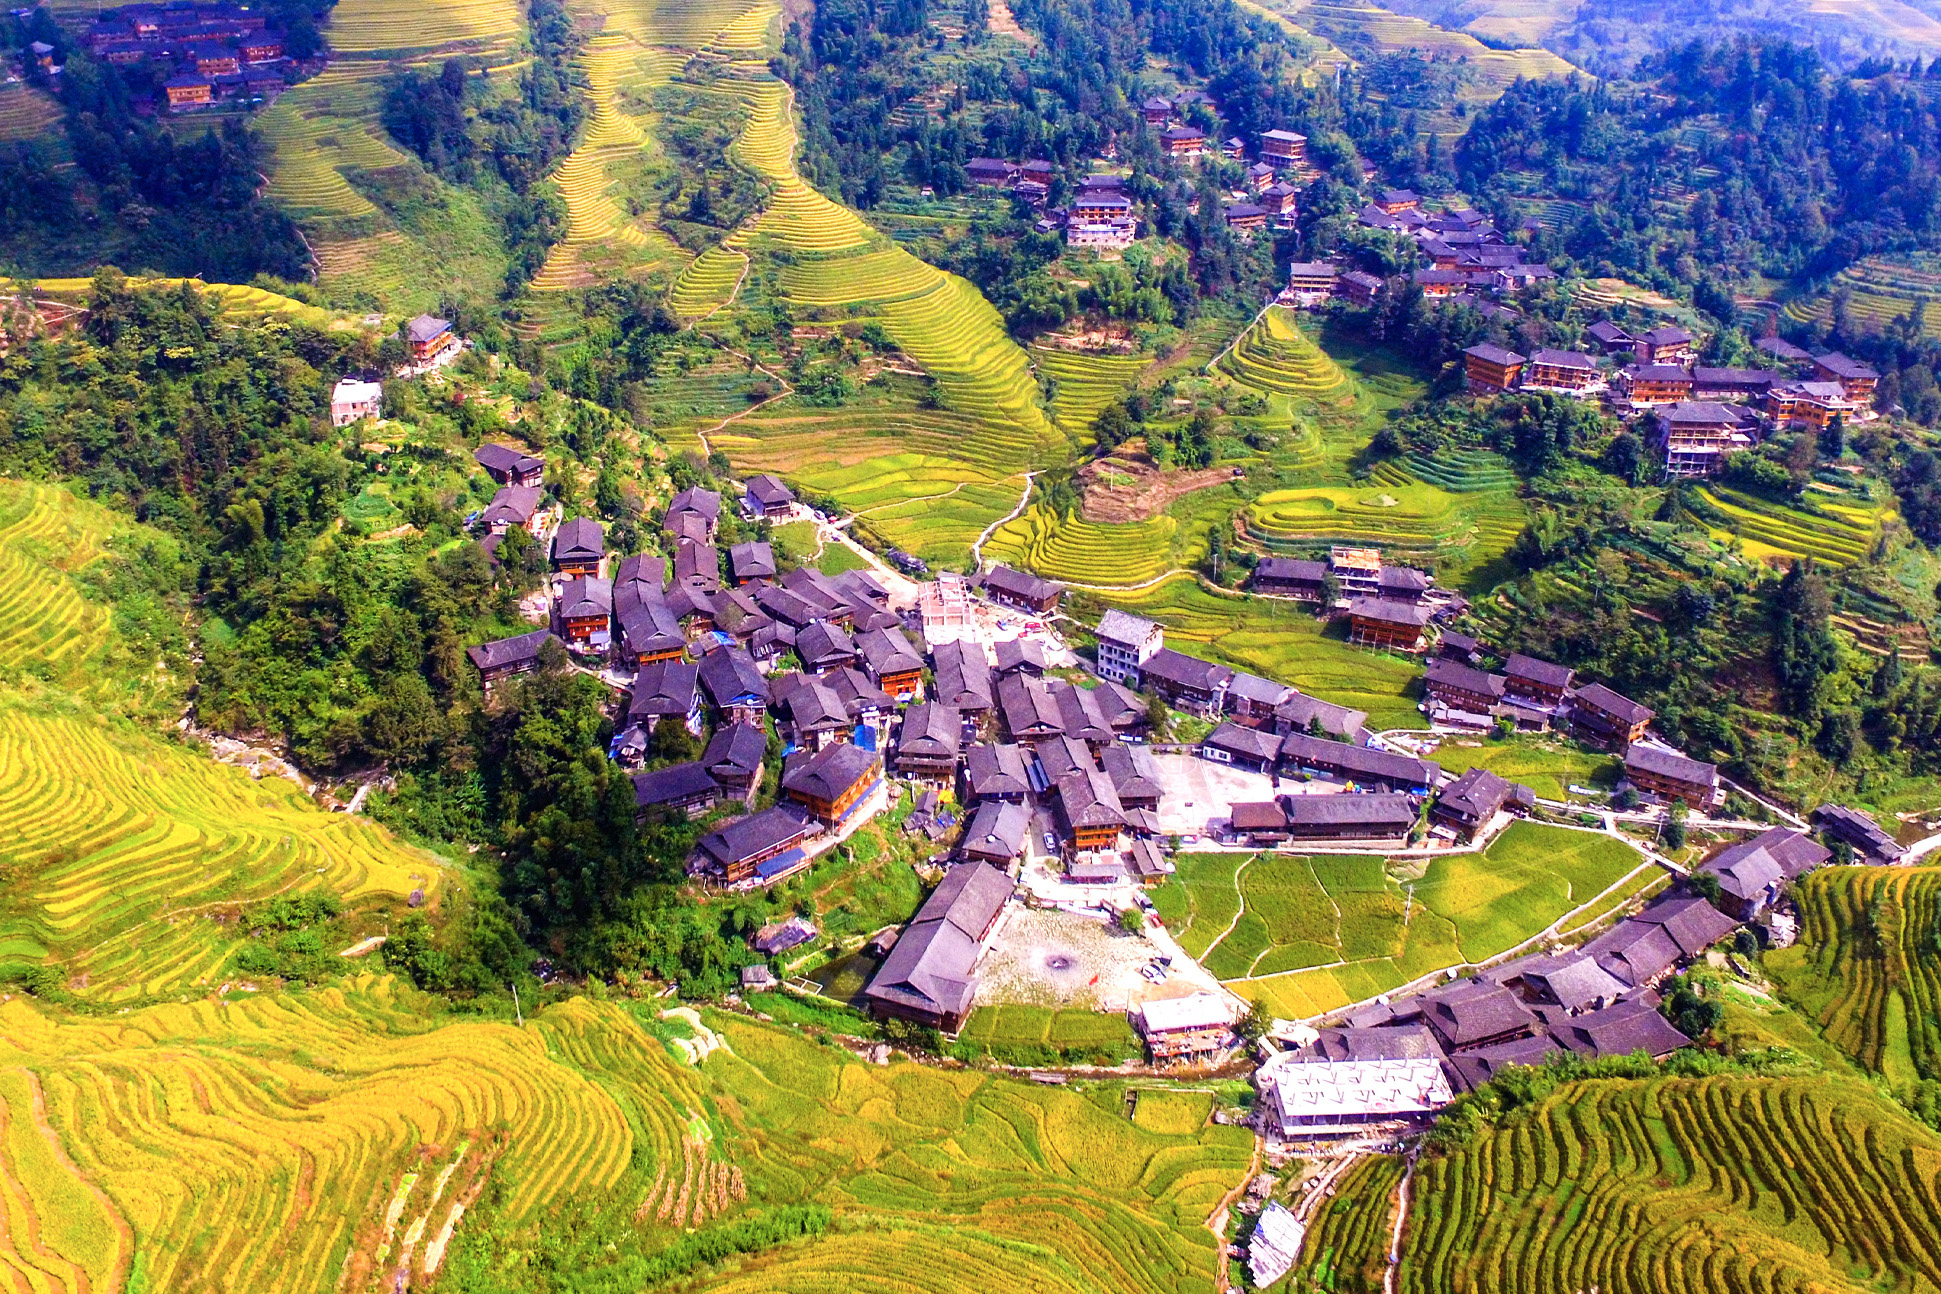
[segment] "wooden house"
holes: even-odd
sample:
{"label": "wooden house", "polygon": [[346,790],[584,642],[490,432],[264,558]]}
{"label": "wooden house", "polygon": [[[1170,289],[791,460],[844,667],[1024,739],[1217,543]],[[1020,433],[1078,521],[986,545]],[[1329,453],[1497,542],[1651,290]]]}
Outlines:
{"label": "wooden house", "polygon": [[1424,605],[1364,595],[1353,600],[1348,609],[1351,642],[1380,649],[1412,653],[1422,650],[1425,630],[1431,615]]}
{"label": "wooden house", "polygon": [[1525,356],[1490,343],[1482,343],[1463,350],[1466,387],[1472,390],[1488,392],[1502,392],[1514,388],[1518,383],[1527,360]]}

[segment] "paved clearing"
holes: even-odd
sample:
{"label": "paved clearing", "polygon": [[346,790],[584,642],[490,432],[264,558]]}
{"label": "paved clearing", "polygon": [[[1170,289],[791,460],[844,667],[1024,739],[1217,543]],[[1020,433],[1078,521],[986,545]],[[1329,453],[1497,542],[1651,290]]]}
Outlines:
{"label": "paved clearing", "polygon": [[1228,821],[1233,803],[1258,802],[1270,799],[1277,793],[1275,778],[1213,763],[1189,754],[1159,754],[1154,757],[1161,771],[1164,790],[1158,808],[1160,830],[1167,834],[1208,836],[1209,821]]}
{"label": "paved clearing", "polygon": [[1181,996],[1202,990],[1221,992],[1219,984],[1193,963],[1176,955],[1173,975],[1157,985],[1143,978],[1139,972],[1162,950],[1143,936],[1125,934],[1095,918],[1057,910],[1016,909],[1008,915],[1002,930],[978,967],[978,1005],[1009,1003],[1119,1011],[1136,1002]]}

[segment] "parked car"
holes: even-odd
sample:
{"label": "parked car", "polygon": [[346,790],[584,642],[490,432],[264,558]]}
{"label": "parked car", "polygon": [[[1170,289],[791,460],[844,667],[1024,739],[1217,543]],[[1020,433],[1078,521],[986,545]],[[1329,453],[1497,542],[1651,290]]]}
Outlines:
{"label": "parked car", "polygon": [[1047,853],[1054,853],[1058,852],[1057,838],[1054,833],[1048,831],[1044,833],[1042,838],[1045,849]]}

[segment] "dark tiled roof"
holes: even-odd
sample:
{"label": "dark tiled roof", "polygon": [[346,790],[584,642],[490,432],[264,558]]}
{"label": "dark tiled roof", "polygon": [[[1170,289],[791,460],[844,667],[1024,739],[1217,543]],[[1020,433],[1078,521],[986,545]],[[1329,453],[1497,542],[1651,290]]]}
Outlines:
{"label": "dark tiled roof", "polygon": [[642,666],[637,673],[631,692],[629,715],[634,718],[672,716],[686,716],[693,705],[696,694],[698,666],[682,661],[660,661]]}
{"label": "dark tiled roof", "polygon": [[1485,768],[1475,766],[1460,775],[1439,793],[1437,809],[1455,816],[1465,823],[1479,825],[1486,822],[1516,795],[1517,786]]}
{"label": "dark tiled roof", "polygon": [[899,752],[929,759],[956,761],[961,742],[962,722],[960,712],[953,707],[931,703],[910,706],[903,717],[898,738]]}
{"label": "dark tiled roof", "polygon": [[1421,628],[1429,622],[1431,613],[1429,608],[1420,604],[1379,597],[1362,596],[1353,599],[1348,608],[1350,617],[1371,620],[1381,623]]}
{"label": "dark tiled roof", "polygon": [[1425,1003],[1424,1017],[1450,1049],[1456,1049],[1507,1033],[1534,1029],[1536,1018],[1512,993],[1502,988],[1467,984],[1445,992]]}
{"label": "dark tiled roof", "polygon": [[760,772],[764,762],[767,739],[762,728],[746,723],[735,723],[717,729],[711,738],[700,762],[718,777],[750,777]]}
{"label": "dark tiled roof", "polygon": [[847,743],[836,743],[799,761],[791,761],[794,765],[783,777],[783,787],[787,791],[816,799],[833,802],[861,781],[874,775],[879,765],[875,753]]}
{"label": "dark tiled roof", "polygon": [[1463,354],[1490,363],[1507,367],[1525,363],[1527,357],[1491,343],[1482,343],[1465,349]]}
{"label": "dark tiled roof", "polygon": [[973,850],[983,855],[1009,858],[1018,856],[1024,851],[1030,820],[1030,812],[1023,804],[988,800],[980,804],[960,843],[960,849]]}
{"label": "dark tiled roof", "polygon": [[469,647],[467,653],[473,664],[482,671],[519,665],[529,661],[536,661],[540,648],[546,640],[554,636],[549,630],[539,630],[525,634]]}
{"label": "dark tiled roof", "polygon": [[1351,776],[1413,786],[1432,786],[1439,779],[1440,767],[1432,761],[1313,736],[1303,732],[1292,732],[1281,738],[1281,756],[1284,761],[1318,766],[1324,765],[1341,769]]}
{"label": "dark tiled roof", "polygon": [[700,682],[716,706],[723,709],[736,705],[767,704],[772,694],[768,681],[756,666],[752,656],[743,648],[728,646],[716,648],[703,657],[698,670]]}
{"label": "dark tiled roof", "polygon": [[411,341],[419,343],[429,342],[449,330],[451,326],[449,321],[429,315],[422,315],[411,320],[407,326],[407,335]]}
{"label": "dark tiled roof", "polygon": [[605,553],[603,529],[598,521],[588,518],[572,518],[561,523],[554,536],[552,555],[554,560],[578,559],[599,560]]}
{"label": "dark tiled roof", "polygon": [[1156,678],[1174,685],[1205,692],[1217,692],[1231,680],[1233,670],[1178,652],[1170,648],[1161,648],[1141,668],[1142,674],[1149,679]]}
{"label": "dark tiled roof", "polygon": [[490,471],[523,474],[544,468],[544,459],[506,445],[494,443],[481,444],[474,454],[475,461]]}
{"label": "dark tiled roof", "polygon": [[674,765],[655,771],[637,774],[633,777],[636,805],[643,808],[685,800],[719,791],[718,785],[701,762],[693,762]]}
{"label": "dark tiled roof", "polygon": [[1117,826],[1126,823],[1125,812],[1112,782],[1102,771],[1089,764],[1067,773],[1058,779],[1057,785],[1061,814],[1071,827]]}
{"label": "dark tiled roof", "polygon": [[923,662],[900,629],[874,629],[858,635],[854,644],[875,678],[880,679],[888,675],[921,672]]}
{"label": "dark tiled roof", "polygon": [[696,487],[691,487],[676,494],[669,504],[666,514],[670,519],[680,512],[687,511],[697,512],[710,521],[718,519],[720,512],[720,493]]}
{"label": "dark tiled roof", "polygon": [[612,585],[609,581],[594,577],[578,576],[562,582],[559,603],[561,618],[571,619],[610,615],[613,607]]}
{"label": "dark tiled roof", "polygon": [[1030,790],[1029,778],[1020,748],[1014,744],[974,745],[965,754],[966,780],[974,796],[1023,794]]}
{"label": "dark tiled roof", "polygon": [[1652,1005],[1641,1001],[1621,1003],[1577,1016],[1552,1032],[1572,1051],[1588,1057],[1622,1056],[1642,1051],[1656,1060],[1688,1044],[1690,1040],[1669,1023]]}
{"label": "dark tiled roof", "polygon": [[1273,733],[1232,723],[1223,723],[1203,740],[1202,745],[1237,754],[1272,765],[1278,757],[1281,746],[1281,738]]}
{"label": "dark tiled roof", "polygon": [[1568,688],[1574,676],[1574,670],[1556,663],[1514,652],[1505,662],[1504,671],[1509,679],[1520,679],[1555,688]]}
{"label": "dark tiled roof", "polygon": [[1627,771],[1634,769],[1683,782],[1717,787],[1717,765],[1696,760],[1652,747],[1635,744],[1628,749],[1624,760]]}
{"label": "dark tiled roof", "polygon": [[1316,560],[1269,557],[1261,560],[1255,567],[1254,578],[1258,580],[1320,584],[1325,580],[1328,570],[1327,563]]}
{"label": "dark tiled roof", "polygon": [[772,578],[776,572],[776,566],[771,545],[765,542],[750,541],[733,545],[730,549],[730,568],[737,579]]}
{"label": "dark tiled roof", "polygon": [[1588,371],[1596,368],[1596,361],[1589,355],[1579,352],[1550,349],[1536,349],[1531,358],[1531,363],[1541,366],[1569,368]]}
{"label": "dark tiled roof", "polygon": [[976,982],[971,973],[980,950],[980,941],[1010,897],[1013,887],[1008,877],[983,863],[952,866],[900,937],[864,993],[871,999],[944,1015],[965,1015],[973,1002]]}
{"label": "dark tiled roof", "polygon": [[794,495],[778,477],[768,474],[762,474],[749,479],[744,490],[747,496],[766,507],[780,506],[794,501]]}
{"label": "dark tiled roof", "polygon": [[1612,716],[1619,722],[1628,726],[1647,721],[1655,715],[1653,711],[1600,683],[1594,683],[1578,688],[1575,693],[1575,698],[1578,703]]}
{"label": "dark tiled roof", "polygon": [[1417,820],[1417,811],[1409,796],[1397,793],[1379,793],[1365,794],[1344,793],[1316,795],[1288,795],[1280,798],[1290,828],[1302,825],[1357,827],[1365,827],[1378,834],[1398,834],[1409,829]]}
{"label": "dark tiled roof", "polygon": [[1631,921],[1660,928],[1684,956],[1695,956],[1733,931],[1738,924],[1702,898],[1694,896],[1660,898],[1652,903]]}
{"label": "dark tiled roof", "polygon": [[995,702],[992,671],[980,645],[959,640],[940,644],[934,651],[934,693],[939,700],[969,710],[986,710]]}
{"label": "dark tiled roof", "polygon": [[700,849],[724,865],[736,863],[803,836],[810,829],[811,821],[794,806],[778,805],[753,815],[731,822],[704,836],[700,842]]}
{"label": "dark tiled roof", "polygon": [[1048,665],[1042,643],[1035,639],[1012,639],[998,642],[995,649],[998,672],[1010,673],[1026,666],[1042,672]]}
{"label": "dark tiled roof", "polygon": [[997,565],[984,577],[984,586],[988,590],[1035,603],[1054,597],[1060,592],[1060,586],[1035,576],[1004,565]]}
{"label": "dark tiled roof", "polygon": [[1317,698],[1296,692],[1282,700],[1275,708],[1276,718],[1292,730],[1308,734],[1318,718],[1323,732],[1358,743],[1368,717],[1367,713],[1323,701]]}
{"label": "dark tiled roof", "polygon": [[538,509],[542,490],[536,486],[504,486],[498,490],[484,512],[483,519],[488,525],[502,523],[525,525]]}
{"label": "dark tiled roof", "polygon": [[853,642],[845,631],[826,621],[818,621],[798,631],[796,642],[796,650],[804,665],[811,668],[820,668],[854,658],[855,650]]}
{"label": "dark tiled roof", "polygon": [[1446,657],[1439,657],[1428,662],[1424,676],[1426,685],[1432,690],[1443,687],[1491,697],[1501,697],[1504,693],[1507,680],[1503,677]]}

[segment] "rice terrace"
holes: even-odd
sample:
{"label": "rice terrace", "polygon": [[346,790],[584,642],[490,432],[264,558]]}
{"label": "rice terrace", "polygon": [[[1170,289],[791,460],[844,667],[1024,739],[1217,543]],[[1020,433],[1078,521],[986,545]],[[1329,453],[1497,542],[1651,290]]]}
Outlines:
{"label": "rice terrace", "polygon": [[31,0],[0,31],[0,1285],[34,1294],[592,1294],[597,1291],[1131,1294],[1941,1294],[1941,204],[1941,25],[1899,0],[1678,10],[1484,0],[418,0]]}

